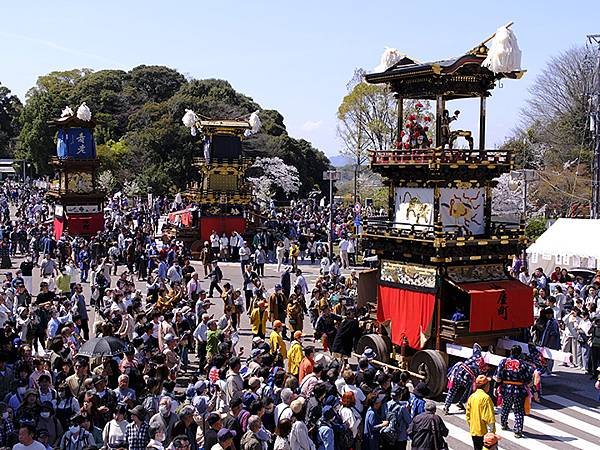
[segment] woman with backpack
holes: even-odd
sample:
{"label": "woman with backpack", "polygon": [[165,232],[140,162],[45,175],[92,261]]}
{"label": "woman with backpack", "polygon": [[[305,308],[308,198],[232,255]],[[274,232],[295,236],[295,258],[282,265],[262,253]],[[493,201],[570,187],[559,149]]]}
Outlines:
{"label": "woman with backpack", "polygon": [[352,434],[354,440],[354,444],[351,448],[355,450],[361,449],[362,435],[361,431],[362,418],[356,407],[355,393],[349,390],[342,395],[341,402],[341,406],[338,413],[343,423]]}
{"label": "woman with backpack", "polygon": [[379,450],[380,440],[380,433],[383,428],[387,427],[389,423],[387,420],[383,420],[383,413],[382,408],[385,397],[383,394],[371,393],[367,398],[366,404],[367,402],[368,409],[365,417],[364,430],[364,442],[363,450]]}
{"label": "woman with backpack", "polygon": [[391,392],[391,400],[387,402],[387,419],[389,423],[388,427],[383,428],[381,432],[382,450],[390,450],[395,449],[406,450],[408,441],[408,428],[412,420],[408,401],[409,397],[409,392],[407,388],[403,386],[395,386]]}

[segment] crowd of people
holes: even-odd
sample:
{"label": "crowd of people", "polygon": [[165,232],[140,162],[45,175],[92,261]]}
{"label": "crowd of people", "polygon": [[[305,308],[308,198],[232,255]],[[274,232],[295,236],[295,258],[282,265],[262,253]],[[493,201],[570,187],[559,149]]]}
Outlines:
{"label": "crowd of people", "polygon": [[[357,308],[358,275],[348,268],[355,264],[356,244],[349,227],[353,212],[340,209],[336,215],[339,253],[330,261],[326,245],[317,236],[325,216],[323,211],[310,202],[294,204],[293,214],[272,211],[270,224],[247,240],[237,233],[227,237],[214,232],[201,250],[198,270],[190,261],[189,249],[179,242],[156,238],[160,216],[183,205],[158,197],[152,205],[130,204],[125,197],[115,197],[108,202],[105,231],[86,239],[65,234],[58,239],[54,237],[43,189],[6,183],[0,195],[3,282],[0,299],[0,446],[23,450],[153,449],[158,450],[373,450],[399,448],[425,449],[444,448],[449,433],[433,402],[426,400],[430,393],[426,383],[411,380],[410,373],[378,366],[373,349],[366,348],[355,367],[348,364],[358,339],[365,331],[366,309]],[[515,435],[522,436],[526,388],[542,367],[541,361],[528,360],[515,348],[492,375],[502,388],[492,393],[490,374],[476,348],[472,358],[452,368],[446,407],[458,400],[464,408],[475,448],[497,449],[493,400],[501,399],[500,426],[508,428],[508,412],[515,410]],[[567,283],[565,296],[542,304],[536,339],[550,348],[556,334],[552,320],[561,319],[569,330],[569,316],[578,317],[577,327],[598,308],[591,301],[600,285],[596,280],[584,287],[558,278],[558,283]],[[109,353],[88,354],[85,346],[93,340],[108,340],[117,337],[121,347]],[[309,284],[301,260],[320,264],[319,276]],[[226,280],[221,266],[224,261],[239,261],[239,275]],[[276,262],[277,281],[272,290],[266,286],[265,266]],[[596,324],[588,329],[590,368],[594,366]],[[240,342],[246,328],[252,335],[251,347],[246,350]],[[537,270],[534,277],[539,296],[545,297]],[[578,302],[570,288],[587,300]],[[34,272],[42,282],[33,287]]]}
{"label": "crowd of people", "polygon": [[[556,267],[550,275],[545,274],[543,268],[537,267],[531,275],[518,259],[512,271],[522,283],[530,285],[533,289],[534,314],[536,321],[532,329],[532,341],[541,346],[570,353],[574,356],[570,365],[588,373],[593,380],[598,380],[600,360],[600,271],[584,280],[583,276],[572,276],[566,268]],[[553,362],[548,360],[548,372],[552,370]]]}
{"label": "crowd of people", "polygon": [[[115,198],[109,204],[105,231],[87,239],[65,235],[54,238],[43,192],[32,187],[5,185],[0,201],[2,208],[2,240],[8,252],[0,301],[0,447],[39,450],[45,449],[78,450],[97,448],[222,450],[382,448],[405,447],[410,438],[415,449],[443,443],[447,430],[435,412],[435,403],[426,403],[427,387],[422,382],[413,387],[408,372],[382,370],[373,365],[374,351],[366,349],[355,371],[347,364],[361,331],[361,317],[366,311],[355,308],[357,273],[341,273],[351,259],[341,251],[332,261],[322,255],[320,277],[310,287],[294,257],[297,238],[308,222],[281,222],[271,230],[284,230],[275,246],[291,244],[279,260],[280,280],[272,290],[265,288],[262,265],[269,260],[264,230],[251,242],[240,245],[236,257],[230,243],[225,253],[219,241],[218,253],[208,242],[208,269],[200,275],[190,262],[186,248],[175,242],[157,242],[154,238],[158,217],[168,203],[147,208],[127,204],[125,199]],[[218,260],[240,258],[241,282],[224,282]],[[124,346],[113,352],[86,353],[86,343],[115,338]],[[248,322],[253,338],[248,352],[240,344],[240,328]],[[33,286],[34,271],[39,271],[40,286]],[[136,288],[136,280],[146,282],[145,292]],[[14,271],[12,257],[22,261]],[[325,352],[319,352],[313,342],[319,341]],[[244,259],[244,246],[251,251]]]}

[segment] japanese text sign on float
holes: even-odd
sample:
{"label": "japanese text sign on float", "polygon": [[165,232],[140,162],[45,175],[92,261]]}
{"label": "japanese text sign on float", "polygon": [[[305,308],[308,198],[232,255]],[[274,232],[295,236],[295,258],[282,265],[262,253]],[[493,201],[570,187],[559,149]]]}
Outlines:
{"label": "japanese text sign on float", "polygon": [[86,128],[68,128],[58,130],[57,145],[57,156],[62,159],[70,158],[73,159],[92,159],[96,157],[96,150],[94,138],[91,130]]}

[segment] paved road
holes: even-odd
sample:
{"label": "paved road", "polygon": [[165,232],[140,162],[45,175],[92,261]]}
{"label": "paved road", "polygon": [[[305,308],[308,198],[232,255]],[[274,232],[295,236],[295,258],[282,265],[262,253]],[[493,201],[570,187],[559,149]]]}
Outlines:
{"label": "paved road", "polygon": [[[537,450],[558,449],[562,450],[577,449],[600,449],[600,414],[598,394],[588,376],[577,370],[559,367],[555,376],[544,378],[544,396],[541,404],[532,404],[532,414],[525,419],[525,438],[515,439],[512,432],[497,430],[503,438],[500,445],[501,449],[520,449]],[[454,405],[450,415],[443,417],[450,431],[448,442],[451,449],[462,450],[472,448],[471,440],[463,413],[458,411]],[[221,263],[225,281],[229,281],[236,287],[241,286],[241,272],[238,264],[230,263]],[[243,314],[240,332],[240,345],[248,350],[251,346],[248,318]],[[266,265],[264,281],[267,288],[271,289],[280,280],[275,265]],[[318,266],[301,265],[310,287],[318,275]],[[307,319],[305,325],[306,340],[312,342],[312,329]],[[216,316],[223,314],[220,302],[216,301],[217,305],[212,308]],[[34,275],[34,294],[39,284],[39,270]],[[145,282],[135,283],[145,293]],[[84,292],[89,300],[89,285],[84,285]],[[16,268],[21,261],[17,257],[13,262]],[[202,269],[198,264],[193,264],[202,275]],[[439,403],[440,415],[443,405]],[[203,287],[209,287],[206,282]]]}

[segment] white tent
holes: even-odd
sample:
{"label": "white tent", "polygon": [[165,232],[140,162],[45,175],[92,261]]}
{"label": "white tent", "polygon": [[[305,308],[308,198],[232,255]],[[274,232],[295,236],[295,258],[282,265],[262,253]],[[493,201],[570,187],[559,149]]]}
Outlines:
{"label": "white tent", "polygon": [[557,265],[566,269],[581,267],[592,269],[597,269],[600,258],[600,220],[560,218],[533,243],[527,250],[529,266],[531,269],[542,267],[545,273],[551,273]]}

